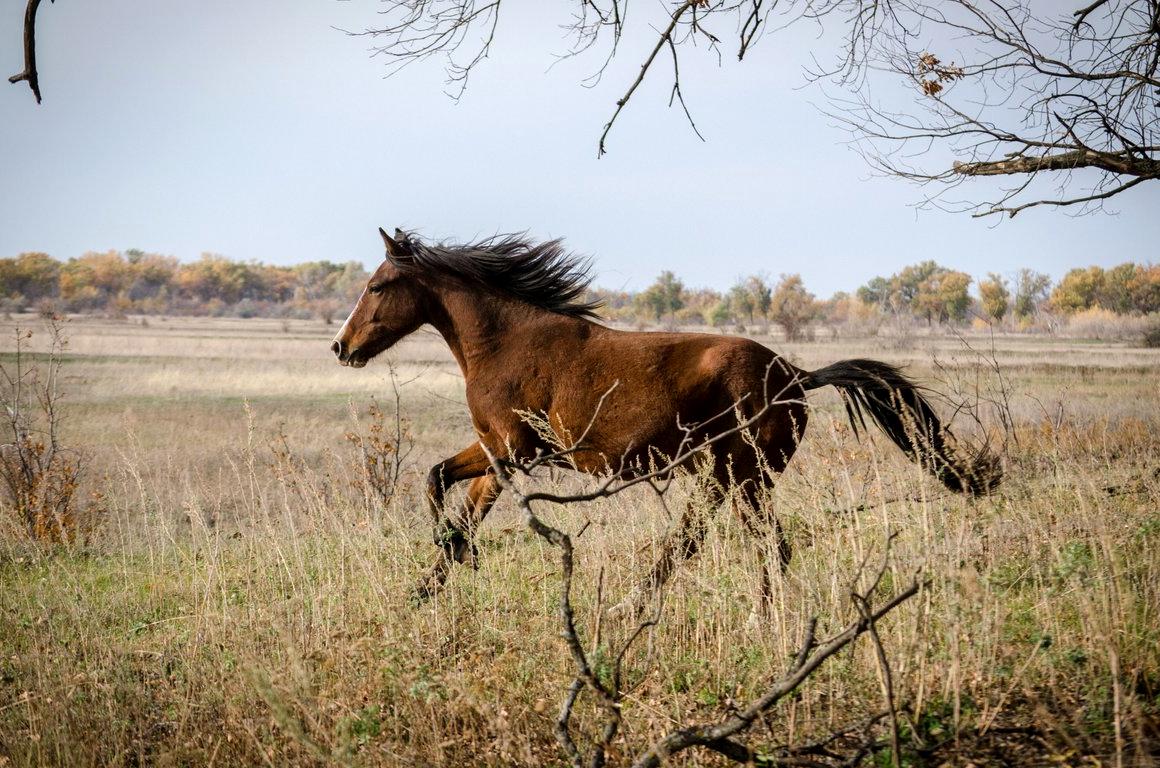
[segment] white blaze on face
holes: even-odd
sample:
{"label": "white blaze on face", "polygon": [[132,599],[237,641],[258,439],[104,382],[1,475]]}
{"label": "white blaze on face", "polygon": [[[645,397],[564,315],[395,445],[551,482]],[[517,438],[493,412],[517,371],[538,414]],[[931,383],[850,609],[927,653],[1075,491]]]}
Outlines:
{"label": "white blaze on face", "polygon": [[333,341],[337,342],[340,341],[345,334],[348,326],[354,314],[365,295],[367,291],[364,289],[351,312],[338,331]]}

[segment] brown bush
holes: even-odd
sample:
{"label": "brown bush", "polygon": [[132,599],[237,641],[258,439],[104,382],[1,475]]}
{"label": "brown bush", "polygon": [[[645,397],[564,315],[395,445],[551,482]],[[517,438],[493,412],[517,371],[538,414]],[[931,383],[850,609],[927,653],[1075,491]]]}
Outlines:
{"label": "brown bush", "polygon": [[16,344],[12,362],[8,364],[0,363],[0,399],[3,405],[5,442],[0,445],[0,488],[6,507],[13,512],[30,537],[35,541],[56,543],[74,540],[78,532],[78,520],[75,507],[77,490],[83,471],[83,457],[77,452],[63,446],[60,441],[61,407],[62,393],[59,388],[61,355],[66,344],[61,320],[54,316],[48,320],[49,348],[47,362],[43,364],[30,362],[26,346],[33,332],[22,329],[16,329]]}

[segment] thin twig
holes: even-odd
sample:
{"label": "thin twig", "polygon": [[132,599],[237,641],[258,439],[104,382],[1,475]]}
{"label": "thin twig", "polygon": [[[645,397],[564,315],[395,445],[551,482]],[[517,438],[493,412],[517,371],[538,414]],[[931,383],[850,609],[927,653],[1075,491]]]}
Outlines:
{"label": "thin twig", "polygon": [[700,2],[700,0],[685,0],[673,11],[669,24],[661,33],[654,47],[641,66],[638,74],[625,93],[616,103],[616,108],[612,116],[605,125],[598,143],[598,158],[606,153],[605,141],[614,123],[643,80],[660,51],[667,43],[671,44],[671,37],[682,16]]}

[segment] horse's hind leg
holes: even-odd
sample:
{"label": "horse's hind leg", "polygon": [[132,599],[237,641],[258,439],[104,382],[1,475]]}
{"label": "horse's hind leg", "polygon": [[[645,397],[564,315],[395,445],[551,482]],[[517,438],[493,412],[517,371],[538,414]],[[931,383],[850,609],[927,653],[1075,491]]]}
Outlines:
{"label": "horse's hind leg", "polygon": [[782,573],[786,572],[792,556],[792,548],[771,506],[767,501],[764,505],[762,497],[768,487],[755,479],[749,479],[739,484],[733,500],[733,507],[747,531],[757,541],[761,566],[761,594],[763,606],[772,607],[773,589],[772,568],[767,548],[762,543],[772,537],[776,540],[778,565]]}
{"label": "horse's hind leg", "polygon": [[[768,494],[775,478],[783,472],[797,447],[806,417],[804,410],[799,409],[788,414],[781,424],[774,423],[766,426],[759,438],[765,438],[755,445],[751,443],[747,450],[738,452],[733,468],[735,487],[733,506],[746,530],[757,542],[761,564],[761,583],[762,603],[765,608],[772,608],[773,588],[773,568],[766,541],[776,541],[778,566],[782,575],[787,570],[792,556],[792,547],[778,519]],[[759,451],[757,445],[763,446]]]}
{"label": "horse's hind leg", "polygon": [[712,514],[725,501],[724,487],[712,473],[703,470],[699,473],[695,490],[676,525],[670,530],[661,546],[661,551],[648,578],[632,595],[613,609],[617,612],[629,609],[636,617],[643,613],[646,601],[655,596],[666,583],[679,564],[697,553],[706,535]]}

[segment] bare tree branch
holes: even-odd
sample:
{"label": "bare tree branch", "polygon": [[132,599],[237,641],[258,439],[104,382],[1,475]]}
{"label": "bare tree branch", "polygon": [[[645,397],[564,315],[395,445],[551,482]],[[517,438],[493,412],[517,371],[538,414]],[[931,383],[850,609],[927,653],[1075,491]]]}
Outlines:
{"label": "bare tree branch", "polygon": [[[721,27],[731,24],[741,61],[772,31],[805,21],[839,31],[840,42],[830,56],[820,54],[807,78],[841,89],[841,96],[831,95],[828,114],[850,133],[852,143],[876,171],[918,183],[931,190],[923,204],[982,214],[1013,213],[1037,206],[1078,206],[1085,212],[1139,185],[1130,179],[1160,180],[1160,0],[1072,0],[1087,3],[1075,9],[1030,0],[780,0],[666,0],[657,16],[627,28],[627,0],[557,0],[570,11],[568,46],[561,59],[603,48],[601,63],[585,84],[597,82],[620,49],[625,32],[643,38],[647,53],[599,134],[598,157],[606,153],[610,133],[666,47],[673,61],[669,104],[678,103],[694,132],[700,137],[682,87],[682,51],[703,44],[720,59]],[[380,23],[355,34],[372,37],[375,55],[387,60],[390,73],[435,56],[444,58],[451,97],[462,97],[472,72],[488,56],[496,39],[502,0],[384,0]],[[28,0],[25,21],[25,71],[10,80],[27,81],[40,101],[35,54],[35,14],[40,0]],[[965,183],[991,190],[980,178],[1011,179],[1010,185],[965,204],[946,202],[944,193]]]}
{"label": "bare tree branch", "polygon": [[952,167],[955,173],[966,176],[977,176],[1031,174],[1043,171],[1070,170],[1085,167],[1096,167],[1113,173],[1152,178],[1160,176],[1160,160],[1133,157],[1125,153],[1102,153],[1084,149],[1078,149],[1064,153],[1037,157],[1015,156],[1007,159],[966,163],[955,161]]}
{"label": "bare tree branch", "polygon": [[[660,35],[654,47],[642,65],[636,79],[632,82],[624,95],[617,101],[614,113],[605,125],[598,142],[598,158],[606,153],[605,145],[606,139],[613,125],[621,112],[643,81],[645,76],[651,67],[658,54],[666,44],[672,45],[672,35],[683,15],[703,0],[685,0],[674,10],[669,24]],[[674,93],[679,94],[679,86],[674,84]],[[674,69],[676,69],[676,55],[674,47]]]}
{"label": "bare tree branch", "polygon": [[25,60],[24,71],[8,78],[10,83],[14,84],[24,81],[28,82],[37,103],[41,103],[41,99],[36,58],[35,28],[37,11],[41,0],[29,0],[26,8],[23,29],[23,37]]}
{"label": "bare tree branch", "polygon": [[1111,190],[1083,197],[1055,200],[1037,200],[1016,206],[996,206],[989,210],[979,212],[973,215],[979,217],[1000,213],[1006,213],[1011,217],[1028,208],[1044,205],[1063,207],[1107,199],[1143,182],[1148,178],[1143,177],[1132,180]]}
{"label": "bare tree branch", "polygon": [[[1133,187],[1123,178],[1160,179],[1160,0],[1096,0],[1074,11],[1035,6],[1026,0],[792,0],[781,4],[782,26],[805,20],[842,28],[842,43],[830,67],[818,66],[810,78],[830,80],[849,94],[850,101],[835,100],[831,115],[849,130],[856,146],[876,170],[923,184],[937,183],[944,191],[978,176],[1015,177],[1020,181],[995,200],[964,206],[978,213],[1010,212],[1038,205],[1092,205]],[[670,105],[678,102],[692,129],[700,136],[681,87],[680,48],[702,40],[713,50],[721,38],[708,28],[715,20],[734,19],[740,60],[763,38],[778,3],[761,0],[675,0],[655,29],[648,52],[599,135],[598,156],[606,154],[608,136],[666,47],[673,63]],[[481,51],[486,52],[494,35],[495,17],[484,13],[490,7],[474,0],[394,0],[391,8],[406,8],[410,16],[373,34],[387,34],[389,43],[378,50],[406,60],[454,50],[466,37],[470,25],[490,23]],[[592,80],[598,80],[616,53],[625,28],[620,0],[566,0],[577,5],[570,28],[576,36],[566,58],[591,49],[611,29],[611,48]],[[888,110],[877,99],[885,78],[899,79],[911,90],[908,104]],[[953,50],[963,61],[944,63],[930,48]],[[1048,178],[1058,181],[1059,198],[1038,191]],[[915,157],[932,158],[937,170],[913,168]],[[448,66],[452,79],[481,60],[477,53],[465,67]],[[1069,195],[1066,188],[1083,180],[1083,188]],[[1093,169],[1098,175],[1074,176],[1078,169]],[[941,205],[938,191],[927,202]]]}
{"label": "bare tree branch", "polygon": [[[388,59],[389,74],[394,74],[412,64],[436,56],[445,56],[448,83],[454,89],[449,95],[455,99],[461,98],[466,89],[471,73],[488,55],[495,38],[502,0],[488,0],[482,3],[475,0],[385,0],[386,9],[379,14],[387,21],[381,26],[359,32],[345,31],[352,36],[370,36],[375,42],[374,54]],[[456,59],[455,54],[468,40],[476,40],[466,61]],[[471,35],[478,25],[483,30],[474,39]]]}
{"label": "bare tree branch", "polygon": [[[898,78],[918,95],[913,108],[885,109],[864,83],[851,91],[850,101],[836,101],[831,113],[850,133],[856,148],[881,172],[925,184],[936,183],[945,191],[974,176],[1015,177],[1019,180],[995,201],[970,203],[963,208],[981,216],[1001,212],[1011,215],[1031,207],[1081,205],[1086,210],[1145,181],[1160,178],[1160,0],[1100,0],[1069,14],[1035,16],[1029,0],[949,0],[935,4],[926,0],[888,0],[900,21],[880,28],[860,65],[876,82],[886,77]],[[947,154],[955,160],[931,171],[913,167],[914,158]],[[947,64],[929,49],[939,46],[965,58]],[[1044,194],[1040,188],[1050,180],[1057,183],[1057,195]],[[940,192],[935,192],[926,202],[937,205]]]}
{"label": "bare tree branch", "polygon": [[1073,14],[1076,18],[1074,24],[1074,28],[1077,32],[1089,14],[1107,3],[1109,0],[1096,0],[1089,5],[1083,8],[1076,10]]}

